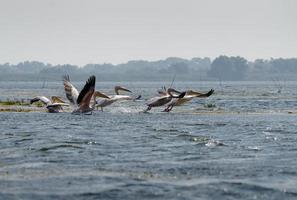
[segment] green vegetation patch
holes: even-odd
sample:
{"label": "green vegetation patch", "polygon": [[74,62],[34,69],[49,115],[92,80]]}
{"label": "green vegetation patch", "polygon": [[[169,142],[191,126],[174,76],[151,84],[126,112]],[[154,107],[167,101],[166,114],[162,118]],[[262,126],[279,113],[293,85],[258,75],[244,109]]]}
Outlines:
{"label": "green vegetation patch", "polygon": [[0,104],[0,106],[29,106],[30,104],[28,102],[14,101],[1,101]]}

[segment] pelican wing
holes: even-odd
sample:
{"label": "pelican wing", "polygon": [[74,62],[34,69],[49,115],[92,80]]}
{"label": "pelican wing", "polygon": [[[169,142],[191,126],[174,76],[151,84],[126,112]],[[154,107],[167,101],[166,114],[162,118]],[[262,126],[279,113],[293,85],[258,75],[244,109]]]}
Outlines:
{"label": "pelican wing", "polygon": [[66,94],[67,99],[73,104],[76,105],[77,103],[77,99],[79,95],[79,93],[77,89],[71,84],[70,80],[69,75],[65,75],[63,78],[64,89]]}
{"label": "pelican wing", "polygon": [[170,102],[172,98],[173,97],[171,97],[168,95],[164,96],[158,97],[154,97],[148,100],[146,104],[149,106],[154,107],[162,106]]}
{"label": "pelican wing", "polygon": [[212,95],[214,91],[212,88],[210,91],[206,93],[202,93],[191,90],[187,91],[187,95],[197,97],[208,97]]}
{"label": "pelican wing", "polygon": [[89,106],[90,102],[91,99],[95,90],[95,86],[96,78],[95,76],[91,76],[87,81],[84,87],[80,93],[77,99],[77,104],[81,106]]}
{"label": "pelican wing", "polygon": [[40,101],[46,105],[50,104],[51,102],[47,97],[43,96],[38,96],[30,100],[30,104],[34,103],[35,102]]}

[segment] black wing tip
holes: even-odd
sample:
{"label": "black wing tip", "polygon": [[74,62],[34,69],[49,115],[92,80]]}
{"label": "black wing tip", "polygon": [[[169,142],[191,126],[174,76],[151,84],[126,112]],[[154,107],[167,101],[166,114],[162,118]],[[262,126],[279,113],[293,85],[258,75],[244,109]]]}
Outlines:
{"label": "black wing tip", "polygon": [[96,77],[97,76],[93,75],[89,77],[90,82],[93,84],[95,84],[96,78]]}
{"label": "black wing tip", "polygon": [[207,97],[211,96],[214,92],[214,89],[212,89],[207,93]]}
{"label": "black wing tip", "polygon": [[78,98],[77,99],[77,104],[80,104],[82,100],[85,95],[89,90],[89,89],[93,87],[94,88],[95,88],[96,78],[97,77],[93,75],[91,76],[90,76],[86,82],[86,83],[83,88],[79,94]]}
{"label": "black wing tip", "polygon": [[94,87],[95,86],[96,78],[93,74],[92,76],[90,76],[86,82],[85,88],[86,86],[88,88],[93,86]]}
{"label": "black wing tip", "polygon": [[178,97],[179,98],[183,98],[186,94],[186,92],[182,92]]}

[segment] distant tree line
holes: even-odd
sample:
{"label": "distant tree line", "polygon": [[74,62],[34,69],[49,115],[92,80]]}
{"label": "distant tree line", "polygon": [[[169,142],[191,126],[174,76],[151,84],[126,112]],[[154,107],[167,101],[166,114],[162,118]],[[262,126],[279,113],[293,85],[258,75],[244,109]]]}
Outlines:
{"label": "distant tree line", "polygon": [[180,80],[199,81],[231,81],[254,80],[271,80],[276,77],[279,79],[282,78],[286,80],[296,80],[297,76],[297,58],[290,58],[286,59],[282,58],[265,60],[263,59],[258,59],[252,62],[246,60],[245,58],[237,56],[237,57],[220,56],[211,61],[210,58],[198,58],[187,59],[172,57],[163,60],[153,61],[138,60],[116,65],[106,63],[104,64],[88,64],[84,66],[80,66],[67,64],[61,65],[53,65],[35,61],[29,61],[21,62],[15,65],[7,63],[0,64],[0,80],[60,80],[63,75],[68,74],[75,80],[83,80],[91,74],[95,74],[99,80],[106,81],[138,81],[171,80],[174,75]]}

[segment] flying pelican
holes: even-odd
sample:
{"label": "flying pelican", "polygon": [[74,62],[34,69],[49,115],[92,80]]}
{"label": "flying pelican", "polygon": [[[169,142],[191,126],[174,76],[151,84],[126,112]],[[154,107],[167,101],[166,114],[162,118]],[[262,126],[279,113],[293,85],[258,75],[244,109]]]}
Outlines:
{"label": "flying pelican", "polygon": [[173,99],[179,99],[184,97],[186,93],[187,92],[183,92],[181,93],[177,96],[172,94],[173,91],[174,93],[174,89],[170,88],[169,88],[166,93],[166,95],[165,95],[154,97],[148,100],[146,104],[147,104],[148,107],[147,108],[144,112],[150,111],[152,107],[159,107],[165,105],[171,101]]}
{"label": "flying pelican", "polygon": [[[68,75],[66,75],[63,80],[65,93],[68,100],[76,107],[72,113],[87,113],[93,111],[95,107],[96,103],[96,96],[100,96],[105,98],[109,97],[105,96],[99,92],[95,92],[95,87],[96,77],[94,76],[89,77],[84,87],[79,94],[78,91],[71,83]],[[93,96],[93,103],[90,107],[90,103]]]}
{"label": "flying pelican", "polygon": [[[174,106],[180,106],[190,101],[194,98],[203,98],[208,97],[212,95],[214,91],[212,88],[210,91],[206,93],[202,93],[191,90],[189,90],[183,91],[186,93],[184,97],[182,98],[177,99],[173,99],[165,106],[167,106],[164,111],[166,112],[170,112]],[[171,89],[173,93],[177,94],[181,94],[181,92],[174,89]]]}
{"label": "flying pelican", "polygon": [[116,95],[111,95],[109,96],[104,94],[97,91],[96,96],[98,95],[99,97],[103,95],[106,96],[108,96],[108,98],[102,97],[105,98],[98,101],[97,102],[97,106],[96,104],[97,110],[100,106],[102,112],[103,110],[103,108],[114,103],[115,102],[125,100],[137,100],[141,98],[141,95],[140,95],[137,97],[136,98],[128,95],[120,95],[119,92],[120,90],[132,93],[130,90],[121,86],[115,86],[114,90],[115,90]]}
{"label": "flying pelican", "polygon": [[40,101],[47,106],[45,107],[47,108],[49,113],[56,113],[63,112],[63,106],[69,106],[69,104],[67,104],[62,100],[58,97],[57,96],[53,96],[52,95],[51,100],[44,96],[38,96],[30,100],[30,104],[34,103],[35,102]]}
{"label": "flying pelican", "polygon": [[79,94],[77,98],[76,103],[79,106],[71,113],[87,113],[93,111],[95,107],[96,102],[95,100],[91,106],[90,107],[90,102],[93,95],[95,91],[95,86],[96,78],[95,76],[91,76],[86,82],[86,83],[83,88]]}

